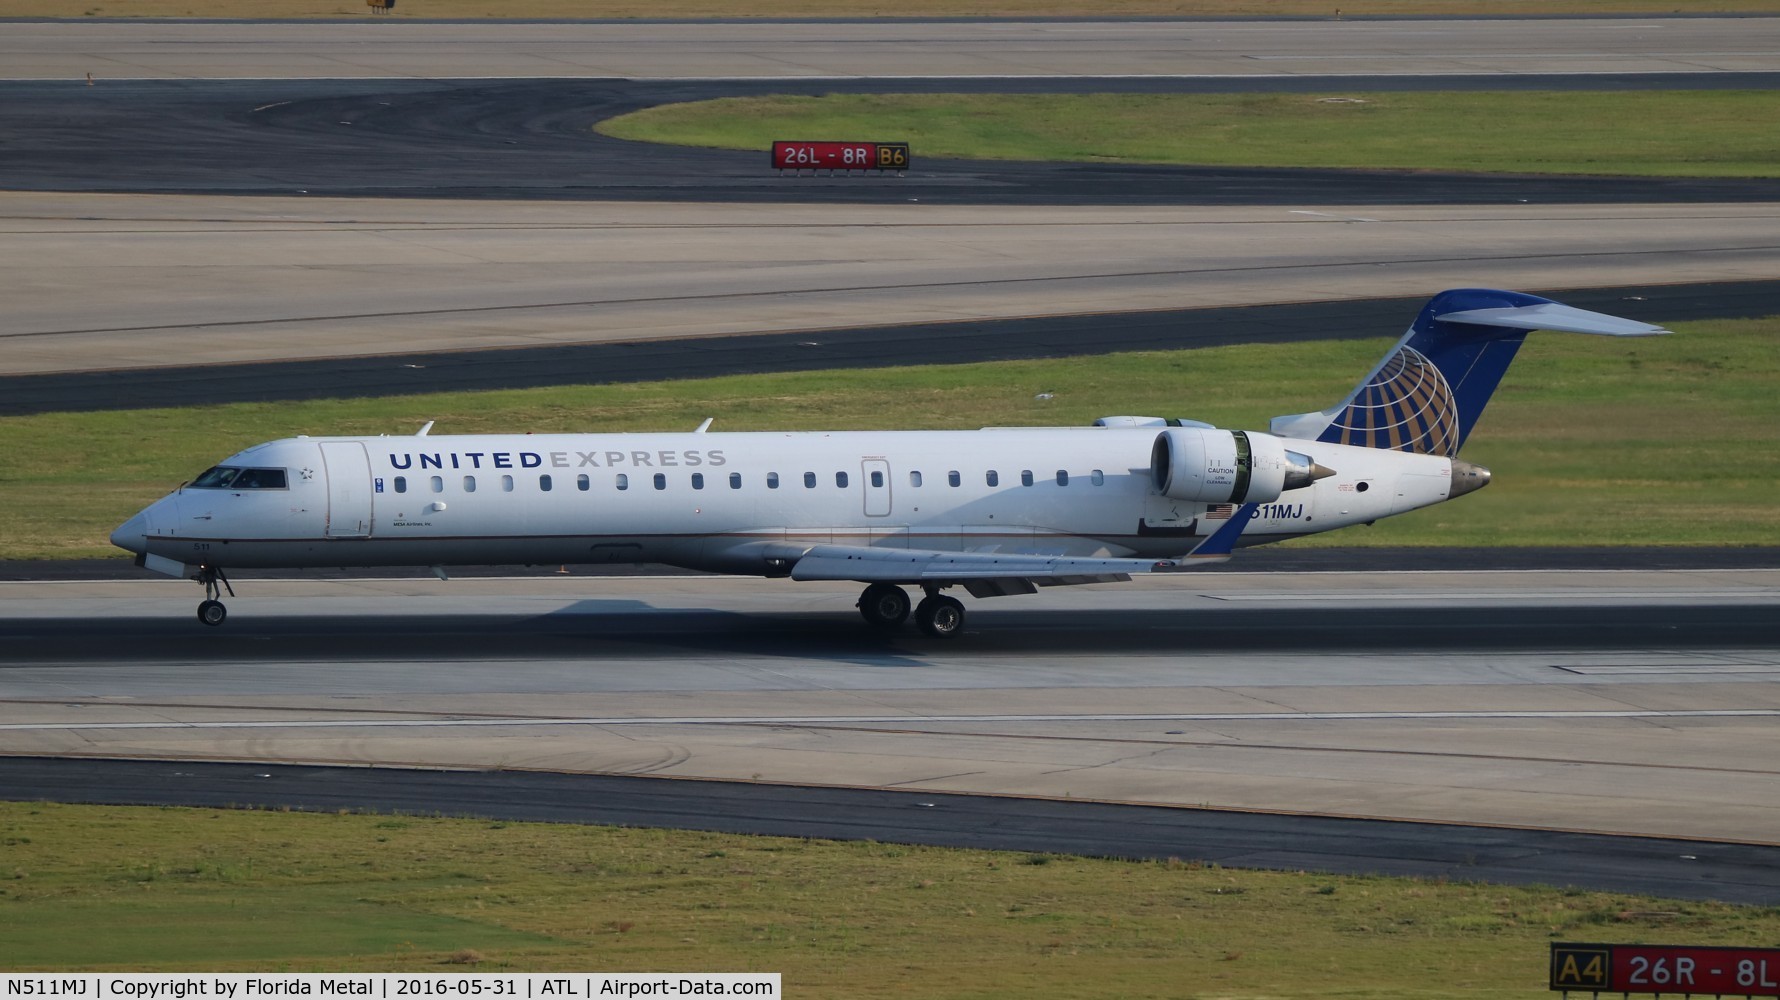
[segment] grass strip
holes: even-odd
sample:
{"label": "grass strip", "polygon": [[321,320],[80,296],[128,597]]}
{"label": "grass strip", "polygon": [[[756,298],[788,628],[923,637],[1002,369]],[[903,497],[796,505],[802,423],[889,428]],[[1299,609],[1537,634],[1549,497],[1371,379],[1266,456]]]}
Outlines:
{"label": "grass strip", "polygon": [[1413,92],[1415,93],[983,95],[935,94],[780,96],[722,99],[654,107],[601,122],[595,129],[614,138],[763,151],[780,139],[850,139],[909,142],[918,169],[924,157],[1304,168],[1394,169],[1518,173],[1709,177],[1780,177],[1780,131],[1748,127],[1750,122],[1780,120],[1780,91],[1509,92]]}
{"label": "grass strip", "polygon": [[[1270,416],[1319,408],[1340,400],[1386,351],[1389,339],[1373,339],[1121,354],[1053,360],[739,376],[687,381],[132,411],[44,414],[0,419],[0,559],[122,556],[105,542],[112,528],[172,487],[241,448],[286,436],[408,434],[435,418],[438,433],[690,430],[711,415],[719,431],[973,428],[991,425],[1084,425],[1105,414],[1141,414],[1209,420],[1223,426],[1265,429]],[[1493,485],[1454,503],[1289,544],[1296,545],[1762,545],[1780,536],[1780,506],[1773,503],[1773,484],[1780,479],[1780,318],[1677,324],[1678,336],[1618,341],[1556,334],[1533,335],[1464,450],[1464,457],[1494,469]]]}
{"label": "grass strip", "polygon": [[1003,996],[1139,997],[1222,996],[1299,998],[1524,997],[1544,989],[1548,940],[1658,938],[1671,943],[1768,943],[1780,938],[1780,910],[1559,889],[1229,870],[1187,859],[1149,862],[668,831],[409,817],[0,803],[6,880],[0,883],[0,967],[9,970],[280,971],[779,971],[788,990],[804,996],[977,998]]}

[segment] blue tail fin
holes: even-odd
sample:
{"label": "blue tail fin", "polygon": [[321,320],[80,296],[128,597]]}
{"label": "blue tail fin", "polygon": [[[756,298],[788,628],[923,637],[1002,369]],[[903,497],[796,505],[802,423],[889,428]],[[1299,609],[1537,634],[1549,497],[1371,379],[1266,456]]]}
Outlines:
{"label": "blue tail fin", "polygon": [[1411,329],[1347,398],[1329,410],[1274,418],[1270,430],[1278,436],[1454,457],[1469,435],[1530,330],[1542,329],[1620,336],[1644,336],[1669,332],[1659,327],[1574,308],[1529,294],[1487,289],[1455,289],[1437,294],[1423,309]]}

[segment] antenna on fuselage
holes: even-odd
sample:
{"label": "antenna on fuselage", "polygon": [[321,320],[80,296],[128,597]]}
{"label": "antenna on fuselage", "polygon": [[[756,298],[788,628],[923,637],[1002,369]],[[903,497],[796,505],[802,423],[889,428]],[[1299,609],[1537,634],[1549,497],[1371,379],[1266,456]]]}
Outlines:
{"label": "antenna on fuselage", "polygon": [[714,417],[708,417],[698,426],[694,432],[700,434],[705,433],[712,425],[714,421]]}
{"label": "antenna on fuselage", "polygon": [[422,437],[427,436],[434,425],[436,421],[429,420],[420,428],[416,435]]}

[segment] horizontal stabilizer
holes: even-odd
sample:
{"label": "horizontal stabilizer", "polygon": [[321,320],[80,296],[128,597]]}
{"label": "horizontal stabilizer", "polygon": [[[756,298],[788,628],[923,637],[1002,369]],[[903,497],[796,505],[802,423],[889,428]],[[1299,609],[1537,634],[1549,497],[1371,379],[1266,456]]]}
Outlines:
{"label": "horizontal stabilizer", "polygon": [[1668,334],[1672,332],[1661,327],[1552,302],[1543,302],[1533,305],[1476,309],[1435,314],[1434,318],[1442,322],[1498,327],[1528,331],[1539,330],[1615,336],[1651,336]]}

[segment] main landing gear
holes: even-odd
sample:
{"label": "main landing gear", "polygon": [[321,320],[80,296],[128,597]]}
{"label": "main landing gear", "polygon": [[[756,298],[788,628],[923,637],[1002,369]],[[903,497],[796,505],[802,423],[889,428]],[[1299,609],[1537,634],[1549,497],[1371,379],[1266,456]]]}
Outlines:
{"label": "main landing gear", "polygon": [[[899,628],[911,614],[909,595],[900,587],[886,583],[874,583],[865,588],[857,605],[866,621],[876,627],[887,629]],[[940,594],[936,588],[928,587],[924,599],[912,610],[916,623],[925,634],[939,638],[950,638],[962,631],[965,618],[964,606],[957,600]]]}
{"label": "main landing gear", "polygon": [[227,614],[226,606],[218,599],[224,589],[233,598],[234,592],[222,570],[216,567],[202,566],[197,574],[192,579],[205,587],[206,599],[197,607],[197,617],[200,622],[208,626],[220,626],[225,621]]}

